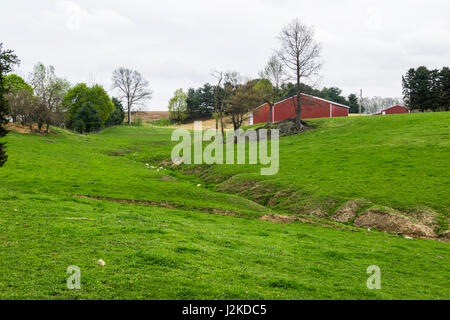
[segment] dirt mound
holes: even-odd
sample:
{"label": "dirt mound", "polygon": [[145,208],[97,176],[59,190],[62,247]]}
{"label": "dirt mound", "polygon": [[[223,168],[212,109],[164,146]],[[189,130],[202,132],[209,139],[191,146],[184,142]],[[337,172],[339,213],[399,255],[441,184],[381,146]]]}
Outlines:
{"label": "dirt mound", "polygon": [[294,119],[288,119],[280,122],[274,123],[273,122],[270,126],[268,125],[258,128],[257,131],[261,130],[262,129],[278,129],[279,131],[279,136],[281,137],[299,134],[313,128],[309,125],[309,124],[303,121],[301,121],[301,126],[296,123]]}
{"label": "dirt mound", "polygon": [[353,199],[355,200],[350,200],[346,202],[343,206],[341,206],[331,218],[331,220],[338,222],[344,223],[349,221],[355,217],[358,212],[359,209],[368,203],[366,200],[362,199]]}
{"label": "dirt mound", "polygon": [[371,208],[357,218],[354,223],[356,227],[367,228],[373,228],[382,231],[414,237],[436,238],[436,235],[432,228],[423,224],[421,224],[412,222],[409,218],[390,212],[387,209]]}

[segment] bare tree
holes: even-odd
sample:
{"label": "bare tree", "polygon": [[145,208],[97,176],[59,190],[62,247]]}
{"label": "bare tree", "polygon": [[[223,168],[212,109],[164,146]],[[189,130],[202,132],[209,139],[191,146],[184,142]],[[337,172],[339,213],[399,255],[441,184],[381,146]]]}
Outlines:
{"label": "bare tree", "polygon": [[301,23],[297,18],[283,28],[279,36],[281,47],[277,55],[287,68],[294,72],[297,86],[296,123],[298,127],[302,128],[301,117],[301,90],[300,83],[302,79],[307,79],[317,74],[322,65],[320,60],[321,47],[319,43],[314,40],[314,29]]}
{"label": "bare tree", "polygon": [[284,65],[281,61],[275,54],[269,60],[267,64],[264,69],[260,72],[260,76],[261,80],[255,85],[255,88],[265,103],[269,104],[268,126],[270,126],[272,121],[273,107],[280,98],[280,89],[282,85],[285,81],[287,77],[284,67]]}
{"label": "bare tree", "polygon": [[119,89],[122,94],[122,98],[126,100],[127,105],[128,117],[128,124],[131,125],[131,112],[132,108],[139,104],[149,100],[152,96],[152,91],[149,87],[149,82],[137,71],[124,68],[120,67],[114,71],[112,77],[113,85],[113,89]]}
{"label": "bare tree", "polygon": [[221,87],[224,76],[224,72],[223,71],[213,70],[211,74],[216,80],[216,85],[214,91],[214,108],[216,124],[216,135],[217,135],[219,131],[219,127],[218,126],[219,120],[220,106],[222,105],[221,101],[223,101],[223,98],[221,92]]}
{"label": "bare tree", "polygon": [[65,80],[56,76],[54,67],[50,66],[46,67],[42,62],[35,65],[33,72],[29,77],[29,81],[34,91],[34,94],[37,98],[37,105],[34,109],[36,113],[34,117],[37,122],[39,130],[40,131],[43,125],[46,124],[46,131],[48,134],[49,130],[50,124],[59,125],[64,122],[64,112],[62,104],[63,98],[70,86],[70,84]]}
{"label": "bare tree", "polygon": [[378,96],[370,98],[364,97],[366,98],[359,99],[359,102],[364,109],[366,114],[373,114],[379,112],[380,112],[385,109],[396,105],[402,105],[404,101],[400,98],[382,97],[376,97]]}
{"label": "bare tree", "polygon": [[218,124],[220,119],[221,133],[222,131],[222,138],[224,138],[224,130],[223,117],[225,106],[227,99],[233,95],[236,91],[240,84],[242,80],[241,76],[238,72],[234,71],[230,71],[226,72],[222,71],[213,71],[212,74],[217,80],[217,84],[215,90],[215,98],[216,120],[216,133],[218,133]]}

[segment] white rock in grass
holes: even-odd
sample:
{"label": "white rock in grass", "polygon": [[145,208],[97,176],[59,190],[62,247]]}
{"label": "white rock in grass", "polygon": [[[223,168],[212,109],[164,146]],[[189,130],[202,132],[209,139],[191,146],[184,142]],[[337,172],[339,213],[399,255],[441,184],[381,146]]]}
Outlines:
{"label": "white rock in grass", "polygon": [[201,187],[201,184],[197,184],[197,187]]}
{"label": "white rock in grass", "polygon": [[105,266],[106,264],[101,258],[99,261],[98,259],[98,264],[101,266]]}

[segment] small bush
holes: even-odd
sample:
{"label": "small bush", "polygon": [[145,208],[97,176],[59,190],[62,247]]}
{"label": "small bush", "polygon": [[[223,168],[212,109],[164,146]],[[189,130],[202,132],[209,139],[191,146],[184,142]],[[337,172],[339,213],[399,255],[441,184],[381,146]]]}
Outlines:
{"label": "small bush", "polygon": [[149,121],[148,123],[155,126],[169,126],[173,124],[171,120],[169,119],[158,119],[160,120],[153,121]]}
{"label": "small bush", "polygon": [[137,126],[139,127],[143,125],[143,123],[142,118],[138,116],[139,117],[136,117],[132,123],[133,126]]}

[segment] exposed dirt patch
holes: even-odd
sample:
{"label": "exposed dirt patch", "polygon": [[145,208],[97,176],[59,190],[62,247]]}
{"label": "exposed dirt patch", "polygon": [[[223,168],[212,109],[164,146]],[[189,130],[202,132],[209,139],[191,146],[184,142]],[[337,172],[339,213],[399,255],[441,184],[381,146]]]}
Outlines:
{"label": "exposed dirt patch", "polygon": [[350,200],[346,202],[343,206],[341,206],[331,218],[331,220],[338,222],[345,223],[356,217],[357,211],[369,202],[363,199],[353,199],[355,200]]}
{"label": "exposed dirt patch", "polygon": [[426,225],[412,222],[409,218],[394,213],[387,210],[375,208],[371,208],[358,217],[355,221],[355,226],[363,228],[373,228],[378,230],[419,238],[436,238],[436,234],[433,229]]}
{"label": "exposed dirt patch", "polygon": [[213,210],[212,208],[212,213],[220,215],[229,216],[236,216],[238,215],[234,212],[229,210],[222,210],[214,208]]}
{"label": "exposed dirt patch", "polygon": [[445,231],[447,232],[444,232],[441,238],[442,238],[442,240],[449,242],[450,242],[450,231]]}
{"label": "exposed dirt patch", "polygon": [[416,220],[420,223],[430,227],[434,229],[435,227],[436,229],[437,223],[438,213],[437,213],[429,208],[424,207],[412,212],[408,212],[408,216],[409,216]]}
{"label": "exposed dirt patch", "polygon": [[281,215],[276,214],[272,215],[265,215],[259,218],[259,219],[263,221],[267,221],[275,223],[284,223],[286,224],[298,222],[300,220],[299,217],[286,215]]}
{"label": "exposed dirt patch", "polygon": [[166,160],[162,161],[159,165],[159,166],[164,167],[168,167],[172,166],[173,162],[170,160]]}
{"label": "exposed dirt patch", "polygon": [[[6,129],[9,130],[19,133],[26,134],[34,133],[35,132],[39,133],[39,132],[45,132],[45,130],[43,126],[42,131],[39,131],[38,126],[36,125],[32,125],[31,129],[29,125],[23,125],[19,123],[9,123],[6,125]],[[49,132],[51,131],[49,128]]]}
{"label": "exposed dirt patch", "polygon": [[160,180],[169,181],[175,181],[177,180],[170,176],[164,176],[160,178],[162,179]]}
{"label": "exposed dirt patch", "polygon": [[[340,206],[333,216],[329,218],[329,213],[334,211],[336,207],[336,200],[331,198],[313,199],[308,193],[288,187],[277,185],[271,180],[257,181],[245,179],[240,179],[239,176],[221,177],[218,183],[212,166],[191,166],[182,168],[183,173],[196,176],[207,182],[216,183],[217,191],[235,194],[265,206],[281,211],[292,213],[294,215],[270,214],[259,217],[260,220],[278,223],[295,223],[300,222],[314,225],[355,231],[355,227],[339,225],[334,222],[342,223],[351,222],[355,219],[353,226],[361,228],[371,228],[391,233],[417,238],[425,238],[444,241],[449,241],[450,235],[446,233],[438,235],[436,230],[438,214],[430,209],[416,210],[416,212],[407,212],[406,215],[386,207],[373,207],[358,216],[359,212],[373,204],[367,199],[352,199]],[[217,214],[236,215],[229,212],[212,212]],[[328,223],[325,219],[331,219]]]}

